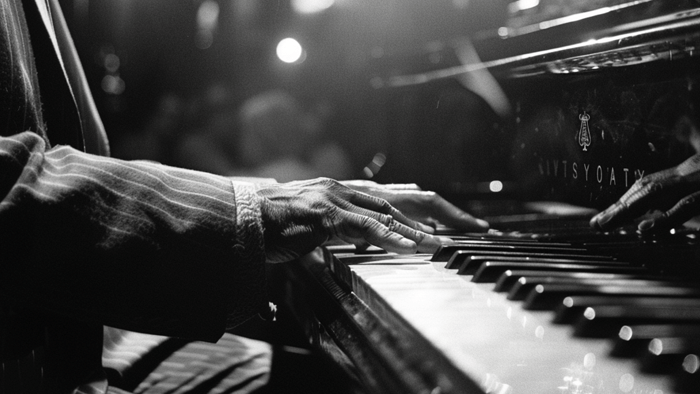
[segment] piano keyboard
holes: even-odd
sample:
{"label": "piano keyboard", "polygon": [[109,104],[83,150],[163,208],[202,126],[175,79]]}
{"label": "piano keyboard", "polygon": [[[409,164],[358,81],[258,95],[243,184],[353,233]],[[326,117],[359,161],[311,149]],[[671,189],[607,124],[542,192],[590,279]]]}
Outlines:
{"label": "piano keyboard", "polygon": [[[445,246],[433,255],[401,256],[383,253],[355,253],[346,247],[332,247],[307,258],[304,264],[328,266],[334,283],[316,273],[327,292],[337,300],[348,315],[347,319],[319,320],[324,329],[357,366],[360,377],[383,393],[399,387],[400,392],[450,393],[475,392],[507,394],[574,393],[637,393],[660,394],[700,392],[700,282],[681,269],[679,261],[665,252],[650,254],[659,247],[655,239],[645,243],[628,236],[607,244],[605,253],[600,253],[602,244],[589,238],[577,243],[519,238],[478,236],[456,239],[456,245]],[[385,368],[392,369],[401,382],[382,386],[367,365],[366,354],[358,358],[357,346],[373,347]],[[694,250],[686,241],[694,241],[695,234],[681,234],[663,250]],[[347,340],[354,335],[365,335],[362,340]],[[617,242],[619,249],[608,246]]]}

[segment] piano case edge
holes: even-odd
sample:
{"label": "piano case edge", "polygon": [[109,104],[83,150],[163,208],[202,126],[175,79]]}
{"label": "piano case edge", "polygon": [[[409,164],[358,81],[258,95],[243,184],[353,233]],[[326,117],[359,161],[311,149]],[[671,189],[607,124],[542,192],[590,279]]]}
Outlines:
{"label": "piano case edge", "polygon": [[285,264],[285,289],[284,306],[305,332],[311,343],[339,362],[349,361],[349,368],[371,393],[429,393],[433,394],[460,393],[484,393],[477,384],[456,367],[421,335],[404,321],[398,314],[367,286],[360,286],[363,299],[354,291],[353,276],[351,269],[333,257],[327,250],[321,248],[291,264]]}

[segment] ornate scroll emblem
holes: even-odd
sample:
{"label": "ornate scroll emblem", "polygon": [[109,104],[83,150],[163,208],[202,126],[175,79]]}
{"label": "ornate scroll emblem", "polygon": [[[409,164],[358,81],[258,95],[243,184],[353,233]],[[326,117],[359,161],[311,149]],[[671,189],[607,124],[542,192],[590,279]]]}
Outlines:
{"label": "ornate scroll emblem", "polygon": [[583,151],[587,151],[587,147],[591,145],[591,135],[588,123],[590,116],[585,111],[582,115],[578,115],[581,122],[580,128],[578,134],[578,142],[581,147],[583,147]]}

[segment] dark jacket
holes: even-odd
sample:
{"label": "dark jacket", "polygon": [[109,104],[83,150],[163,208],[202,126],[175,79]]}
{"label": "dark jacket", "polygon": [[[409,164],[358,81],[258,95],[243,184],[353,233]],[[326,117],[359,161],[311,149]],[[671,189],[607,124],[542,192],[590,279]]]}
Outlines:
{"label": "dark jacket", "polygon": [[0,353],[3,365],[0,389],[4,392],[68,392],[85,383],[105,384],[101,369],[102,327],[106,325],[137,331],[215,342],[225,330],[253,318],[267,307],[264,289],[264,257],[259,204],[251,188],[219,176],[143,162],[130,162],[103,157],[109,154],[107,141],[57,0],[0,0],[0,13],[5,29],[0,29],[0,237]]}

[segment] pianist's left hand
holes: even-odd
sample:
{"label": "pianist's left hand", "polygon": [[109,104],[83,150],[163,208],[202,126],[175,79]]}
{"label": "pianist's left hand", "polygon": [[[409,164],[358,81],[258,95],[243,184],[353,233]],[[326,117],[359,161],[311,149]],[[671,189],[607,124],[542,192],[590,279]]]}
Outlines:
{"label": "pianist's left hand", "polygon": [[645,176],[639,180],[614,204],[592,218],[590,222],[591,226],[600,230],[610,230],[629,222],[644,215],[649,212],[657,213],[644,218],[637,226],[641,233],[673,228],[682,224],[700,213],[700,154],[696,154],[678,166]]}

